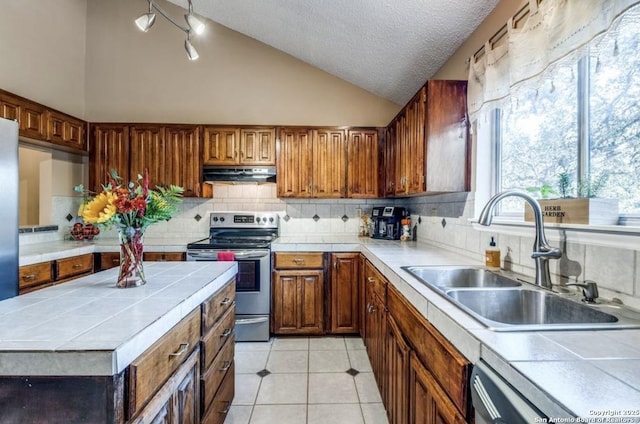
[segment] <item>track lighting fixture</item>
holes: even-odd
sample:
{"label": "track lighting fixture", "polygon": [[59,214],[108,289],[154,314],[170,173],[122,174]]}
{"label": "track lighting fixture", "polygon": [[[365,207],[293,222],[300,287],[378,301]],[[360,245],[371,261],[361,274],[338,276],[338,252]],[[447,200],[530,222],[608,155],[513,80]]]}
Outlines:
{"label": "track lighting fixture", "polygon": [[198,59],[199,55],[197,51],[191,42],[191,34],[201,35],[205,29],[205,23],[193,13],[193,9],[192,0],[188,0],[188,13],[184,15],[187,26],[181,25],[171,17],[160,7],[151,0],[147,0],[149,7],[148,13],[142,15],[134,21],[137,27],[143,32],[147,32],[155,22],[156,15],[154,10],[164,17],[175,26],[186,33],[186,39],[184,44],[189,60],[194,60]]}

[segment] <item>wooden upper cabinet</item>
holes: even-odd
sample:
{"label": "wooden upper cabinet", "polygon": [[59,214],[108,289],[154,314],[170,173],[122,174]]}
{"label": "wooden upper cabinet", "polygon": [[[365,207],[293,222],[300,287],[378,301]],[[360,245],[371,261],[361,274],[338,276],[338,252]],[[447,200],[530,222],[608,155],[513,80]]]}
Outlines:
{"label": "wooden upper cabinet", "polygon": [[444,192],[469,191],[471,170],[469,126],[467,116],[466,101],[467,81],[450,81],[432,80],[427,83],[427,117],[426,128],[427,142],[426,165],[427,171],[426,192]]}
{"label": "wooden upper cabinet", "polygon": [[394,194],[399,195],[414,194],[424,192],[425,174],[425,140],[424,129],[426,117],[424,104],[426,91],[423,87],[414,97],[395,120],[395,167]]}
{"label": "wooden upper cabinet", "polygon": [[19,135],[23,137],[31,138],[39,140],[47,140],[46,109],[44,106],[4,91],[0,91],[0,116],[4,118],[16,120],[19,122]]}
{"label": "wooden upper cabinet", "polygon": [[87,150],[87,146],[85,136],[85,129],[86,123],[83,121],[53,110],[47,110],[48,136],[48,140],[54,143],[80,150]]}
{"label": "wooden upper cabinet", "polygon": [[385,197],[391,196],[395,196],[395,185],[396,181],[395,174],[396,139],[395,132],[395,125],[392,124],[387,127],[385,131],[383,162],[384,172],[383,171],[384,184],[383,193]]}
{"label": "wooden upper cabinet", "polygon": [[277,164],[277,189],[278,197],[312,197],[312,168],[313,164],[312,155],[313,150],[312,143],[313,131],[307,128],[280,128],[279,133]]}
{"label": "wooden upper cabinet", "polygon": [[275,147],[276,143],[275,128],[272,127],[268,128],[244,128],[240,129],[240,164],[245,165],[275,165],[276,161]]}
{"label": "wooden upper cabinet", "polygon": [[143,176],[146,168],[148,170],[149,182],[149,188],[167,185],[166,174],[167,165],[166,144],[163,127],[155,125],[138,125],[130,127],[130,143],[129,176],[132,181],[136,181],[139,175]]}
{"label": "wooden upper cabinet", "polygon": [[338,198],[345,197],[346,191],[346,135],[344,130],[314,129],[313,152],[313,162],[312,193],[313,197],[324,198]]}
{"label": "wooden upper cabinet", "polygon": [[201,175],[202,161],[200,135],[200,127],[193,125],[171,125],[164,128],[164,137],[166,148],[166,171],[164,179],[165,184],[177,185],[183,187],[185,197],[199,197],[201,194]]}
{"label": "wooden upper cabinet", "polygon": [[232,127],[204,127],[204,136],[203,159],[205,165],[237,165],[239,162],[239,146],[240,132],[238,128]]}
{"label": "wooden upper cabinet", "polygon": [[348,160],[347,165],[348,174],[347,179],[347,197],[352,198],[375,198],[379,196],[379,175],[378,134],[377,130],[350,130],[348,134],[347,155]]}
{"label": "wooden upper cabinet", "polygon": [[89,189],[95,192],[102,191],[102,185],[108,182],[111,169],[115,169],[123,179],[129,180],[129,126],[120,124],[96,124],[91,125],[89,146]]}

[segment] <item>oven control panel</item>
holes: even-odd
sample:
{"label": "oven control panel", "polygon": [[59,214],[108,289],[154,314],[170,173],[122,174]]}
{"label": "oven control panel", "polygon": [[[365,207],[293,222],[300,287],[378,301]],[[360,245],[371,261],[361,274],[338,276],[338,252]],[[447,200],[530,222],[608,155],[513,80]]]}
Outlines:
{"label": "oven control panel", "polygon": [[212,212],[210,218],[210,226],[218,228],[224,227],[225,228],[278,228],[279,218],[278,213],[272,212]]}

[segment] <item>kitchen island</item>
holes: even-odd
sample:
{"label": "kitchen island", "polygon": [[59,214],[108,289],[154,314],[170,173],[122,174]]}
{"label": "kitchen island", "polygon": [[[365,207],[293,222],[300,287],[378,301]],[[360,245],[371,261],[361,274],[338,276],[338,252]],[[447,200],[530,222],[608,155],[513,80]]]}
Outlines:
{"label": "kitchen island", "polygon": [[[234,278],[238,270],[236,262],[145,262],[147,285],[125,289],[114,288],[118,269],[111,269],[62,284],[0,302],[0,315],[3,324],[0,328],[0,416],[3,422],[40,422],[45,415],[44,422],[77,422],[124,422],[134,417],[142,409],[144,399],[130,400],[125,392],[132,390],[131,382],[158,379],[153,375],[131,376],[132,363],[144,371],[146,358],[161,346],[161,341],[176,333],[177,346],[168,346],[170,358],[192,358],[198,369],[201,332],[201,307],[203,316],[216,308],[206,304],[225,291],[224,305],[233,308]],[[179,338],[184,333],[191,342],[183,343]],[[154,372],[168,366],[161,364],[151,368]],[[157,386],[147,390],[151,396]],[[54,415],[66,410],[66,415]]]}

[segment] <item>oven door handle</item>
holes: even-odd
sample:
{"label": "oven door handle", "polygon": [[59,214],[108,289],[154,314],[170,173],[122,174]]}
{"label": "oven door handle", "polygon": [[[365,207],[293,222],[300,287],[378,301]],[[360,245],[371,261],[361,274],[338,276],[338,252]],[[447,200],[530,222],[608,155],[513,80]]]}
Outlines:
{"label": "oven door handle", "polygon": [[235,252],[235,255],[234,255],[236,259],[259,259],[269,255],[271,253],[268,251],[248,251],[244,252],[242,251],[238,251],[240,252]]}
{"label": "oven door handle", "polygon": [[258,317],[256,318],[248,318],[236,319],[235,322],[236,325],[244,325],[262,323],[268,321],[269,317]]}
{"label": "oven door handle", "polygon": [[188,251],[190,252],[187,252],[187,256],[195,259],[202,259],[214,261],[217,261],[217,253],[205,253],[192,251]]}

